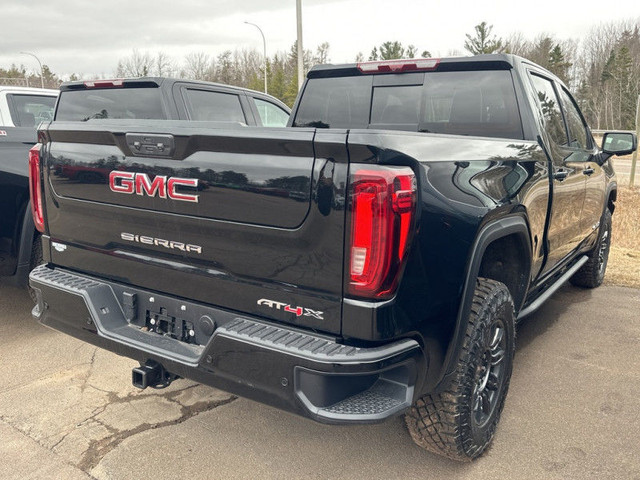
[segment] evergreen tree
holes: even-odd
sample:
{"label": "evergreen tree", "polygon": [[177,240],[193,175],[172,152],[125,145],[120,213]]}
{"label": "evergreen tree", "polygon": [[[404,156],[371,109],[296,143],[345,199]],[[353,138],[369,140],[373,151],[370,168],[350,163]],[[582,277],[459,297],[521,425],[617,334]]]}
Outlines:
{"label": "evergreen tree", "polygon": [[568,71],[572,64],[566,60],[564,54],[560,45],[556,44],[551,51],[549,55],[548,69],[562,80],[565,84],[569,84]]}
{"label": "evergreen tree", "polygon": [[464,48],[472,54],[475,55],[484,54],[499,53],[504,50],[503,40],[491,35],[493,27],[484,21],[474,27],[475,36],[466,33],[467,40],[465,41]]}
{"label": "evergreen tree", "polygon": [[400,42],[396,41],[388,41],[383,43],[380,47],[380,60],[388,60],[405,58],[405,50]]}

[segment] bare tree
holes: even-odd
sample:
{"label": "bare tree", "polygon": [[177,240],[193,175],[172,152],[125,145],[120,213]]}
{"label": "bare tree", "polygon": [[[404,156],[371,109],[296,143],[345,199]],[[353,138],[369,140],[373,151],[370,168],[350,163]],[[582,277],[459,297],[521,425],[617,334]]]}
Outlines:
{"label": "bare tree", "polygon": [[195,52],[188,54],[185,58],[185,64],[181,75],[182,77],[196,80],[205,80],[212,81],[215,76],[215,64],[208,54],[201,52]]}
{"label": "bare tree", "polygon": [[325,64],[329,63],[329,51],[330,45],[328,42],[324,42],[317,47],[316,54],[313,58],[314,64]]}
{"label": "bare tree", "polygon": [[156,55],[154,59],[154,69],[153,74],[159,76],[163,77],[172,76],[175,74],[175,69],[172,61],[166,53],[159,51]]}
{"label": "bare tree", "polygon": [[153,65],[153,60],[151,55],[147,52],[142,53],[135,49],[129,57],[119,60],[117,67],[116,74],[119,77],[142,77],[150,75],[152,73]]}

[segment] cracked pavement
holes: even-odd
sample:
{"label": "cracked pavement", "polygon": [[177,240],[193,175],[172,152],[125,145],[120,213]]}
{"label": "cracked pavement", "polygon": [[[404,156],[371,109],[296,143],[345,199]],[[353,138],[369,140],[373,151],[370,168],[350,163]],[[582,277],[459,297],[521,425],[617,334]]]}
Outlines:
{"label": "cracked pavement", "polygon": [[26,292],[0,282],[0,434],[0,478],[124,479],[155,478],[365,478],[603,478],[640,479],[640,413],[640,290],[606,286],[593,291],[565,287],[518,329],[518,346],[509,396],[494,445],[483,458],[470,464],[458,464],[422,451],[412,443],[400,417],[376,426],[326,426],[186,380],[178,380],[166,389],[141,391],[131,386],[130,373],[136,363],[40,326],[30,316],[31,302]]}

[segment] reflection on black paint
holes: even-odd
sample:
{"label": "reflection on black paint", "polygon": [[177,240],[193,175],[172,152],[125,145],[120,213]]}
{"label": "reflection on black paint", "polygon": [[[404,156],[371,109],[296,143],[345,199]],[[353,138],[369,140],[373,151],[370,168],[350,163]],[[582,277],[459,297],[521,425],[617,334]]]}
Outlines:
{"label": "reflection on black paint", "polygon": [[316,198],[319,211],[326,217],[331,211],[333,201],[334,191],[335,188],[333,183],[334,167],[334,163],[328,160],[327,160],[321,169],[318,184]]}
{"label": "reflection on black paint", "polygon": [[[49,167],[52,173],[51,182],[56,193],[61,196],[145,209],[198,216],[208,218],[291,228],[298,226],[304,219],[310,208],[313,159],[303,156],[280,157],[273,155],[255,155],[221,154],[217,152],[198,152],[187,160],[148,159],[142,160],[118,154],[96,156],[90,147],[75,144],[51,151]],[[116,170],[148,174],[151,181],[157,176],[192,178],[198,179],[199,202],[194,204],[145,195],[116,195],[107,186],[110,172]],[[332,198],[332,171],[329,167],[319,180],[319,187],[328,187],[330,191],[322,190],[317,194],[319,200],[326,196],[330,210]]]}

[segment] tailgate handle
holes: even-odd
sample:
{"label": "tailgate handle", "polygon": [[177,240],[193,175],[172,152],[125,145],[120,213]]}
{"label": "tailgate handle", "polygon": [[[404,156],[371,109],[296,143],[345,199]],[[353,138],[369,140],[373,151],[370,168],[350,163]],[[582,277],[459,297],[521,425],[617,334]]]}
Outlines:
{"label": "tailgate handle", "polygon": [[133,156],[151,156],[155,157],[159,156],[166,157],[170,157],[174,154],[175,146],[174,138],[172,135],[164,134],[149,134],[127,133],[126,136],[126,142]]}

